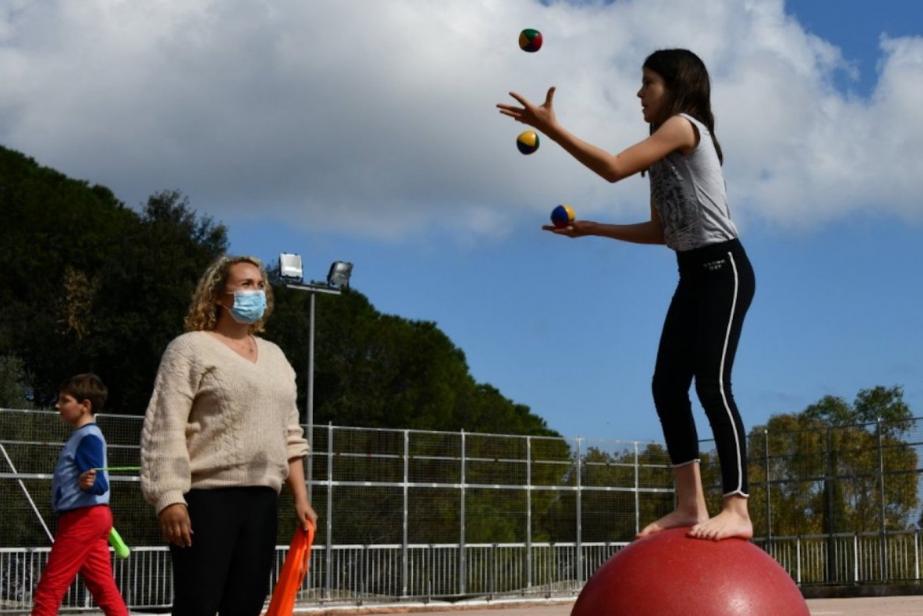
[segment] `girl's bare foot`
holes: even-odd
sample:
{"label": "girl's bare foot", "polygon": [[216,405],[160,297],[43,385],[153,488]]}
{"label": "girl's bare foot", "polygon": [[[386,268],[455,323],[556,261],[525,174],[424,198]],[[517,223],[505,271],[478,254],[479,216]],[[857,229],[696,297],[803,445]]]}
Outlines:
{"label": "girl's bare foot", "polygon": [[637,538],[645,537],[670,528],[683,527],[690,527],[707,521],[709,517],[703,491],[698,460],[673,467],[673,471],[676,494],[675,510],[646,526],[637,534]]}
{"label": "girl's bare foot", "polygon": [[708,521],[708,514],[704,511],[700,514],[687,512],[676,510],[649,524],[637,534],[637,538],[645,537],[670,528],[683,527],[692,527],[699,525]]}
{"label": "girl's bare foot", "polygon": [[733,538],[751,539],[753,535],[753,526],[748,514],[746,498],[738,496],[730,496],[726,498],[721,512],[712,518],[694,525],[687,534],[692,537],[717,541],[722,539]]}

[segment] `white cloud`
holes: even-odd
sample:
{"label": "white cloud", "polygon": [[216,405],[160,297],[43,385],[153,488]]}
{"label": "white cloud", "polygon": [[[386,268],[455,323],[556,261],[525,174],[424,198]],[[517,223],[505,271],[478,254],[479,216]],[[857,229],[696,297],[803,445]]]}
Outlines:
{"label": "white cloud", "polygon": [[[923,141],[923,38],[882,39],[878,84],[868,99],[846,95],[832,87],[836,71],[856,72],[836,47],[810,34],[785,13],[782,1],[652,0],[604,5],[540,4],[526,0],[425,2],[421,0],[276,2],[52,0],[4,3],[0,22],[0,141],[71,175],[106,184],[133,206],[159,188],[180,188],[195,205],[222,220],[246,213],[287,219],[310,228],[330,227],[380,235],[399,235],[438,226],[478,234],[502,234],[519,215],[542,217],[558,202],[570,202],[583,215],[631,220],[647,212],[647,181],[639,178],[614,187],[590,174],[547,140],[536,155],[524,158],[515,150],[514,139],[521,129],[493,109],[511,88],[537,100],[554,83],[559,117],[578,135],[615,151],[646,136],[635,94],[644,56],[657,47],[684,46],[696,50],[711,68],[718,135],[726,151],[728,183],[736,212],[742,219],[808,227],[860,210],[874,210],[918,220],[923,218],[923,159],[916,150]],[[527,55],[515,45],[519,29],[537,26],[545,35],[544,49]]]}

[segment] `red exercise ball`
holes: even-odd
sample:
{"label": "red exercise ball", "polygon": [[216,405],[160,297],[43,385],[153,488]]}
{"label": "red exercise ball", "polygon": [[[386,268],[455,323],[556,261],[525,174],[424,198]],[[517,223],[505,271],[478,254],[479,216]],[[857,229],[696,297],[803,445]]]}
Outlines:
{"label": "red exercise ball", "polygon": [[810,616],[807,606],[797,586],[785,570],[763,550],[744,539],[706,540],[687,537],[688,528],[673,528],[635,541],[614,555],[596,572],[583,588],[571,612],[572,616]]}

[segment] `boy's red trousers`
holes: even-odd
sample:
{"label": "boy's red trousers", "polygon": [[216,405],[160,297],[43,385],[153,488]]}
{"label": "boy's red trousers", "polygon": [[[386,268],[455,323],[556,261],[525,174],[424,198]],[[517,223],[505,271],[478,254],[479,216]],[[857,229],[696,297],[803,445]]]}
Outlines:
{"label": "boy's red trousers", "polygon": [[64,596],[78,572],[101,609],[108,616],[127,616],[128,612],[120,593],[114,581],[108,544],[108,535],[112,525],[111,509],[105,504],[65,512],[59,517],[56,535],[47,565],[34,594],[32,616],[53,616],[57,614]]}

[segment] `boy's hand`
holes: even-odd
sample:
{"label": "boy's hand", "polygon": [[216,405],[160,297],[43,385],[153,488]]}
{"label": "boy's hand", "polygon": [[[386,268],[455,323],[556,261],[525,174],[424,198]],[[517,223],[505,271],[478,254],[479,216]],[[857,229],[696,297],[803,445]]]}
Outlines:
{"label": "boy's hand", "polygon": [[79,486],[81,490],[86,491],[90,490],[93,486],[95,482],[96,476],[96,469],[89,469],[81,474],[79,477]]}
{"label": "boy's hand", "polygon": [[191,523],[186,505],[181,503],[177,503],[169,506],[160,511],[159,518],[160,528],[164,539],[169,543],[182,547],[189,547],[192,543],[192,534]]}

